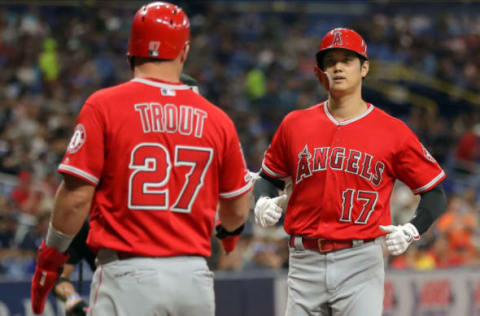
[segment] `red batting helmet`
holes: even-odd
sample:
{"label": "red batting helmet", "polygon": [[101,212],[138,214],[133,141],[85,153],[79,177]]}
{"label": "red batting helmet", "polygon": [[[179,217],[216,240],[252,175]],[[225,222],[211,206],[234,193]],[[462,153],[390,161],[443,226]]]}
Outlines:
{"label": "red batting helmet", "polygon": [[150,58],[171,60],[175,59],[190,39],[190,23],[188,18],[184,11],[178,6],[165,2],[153,2],[140,8],[135,15],[132,22],[131,31],[128,47],[127,56],[132,57],[133,56]]}
{"label": "red batting helmet", "polygon": [[324,55],[327,50],[337,48],[347,49],[356,53],[363,58],[368,59],[367,47],[366,43],[362,37],[355,31],[351,29],[345,28],[335,28],[327,33],[323,38],[320,45],[320,48],[316,55],[317,63],[320,66],[322,66],[322,60]]}

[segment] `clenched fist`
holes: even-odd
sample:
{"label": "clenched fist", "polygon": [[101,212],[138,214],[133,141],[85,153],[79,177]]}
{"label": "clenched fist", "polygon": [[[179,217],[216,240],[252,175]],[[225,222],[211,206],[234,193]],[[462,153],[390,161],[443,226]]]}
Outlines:
{"label": "clenched fist", "polygon": [[286,208],[287,197],[286,193],[274,198],[264,196],[259,198],[254,208],[255,218],[256,223],[263,227],[272,226],[276,224],[279,220],[283,213]]}

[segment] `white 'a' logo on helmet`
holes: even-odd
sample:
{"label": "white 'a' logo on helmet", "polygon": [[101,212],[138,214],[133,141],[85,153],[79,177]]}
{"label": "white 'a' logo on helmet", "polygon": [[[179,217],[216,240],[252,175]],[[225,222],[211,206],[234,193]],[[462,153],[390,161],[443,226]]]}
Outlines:
{"label": "white 'a' logo on helmet", "polygon": [[338,31],[333,33],[334,36],[332,44],[332,46],[342,46],[343,44],[342,33]]}

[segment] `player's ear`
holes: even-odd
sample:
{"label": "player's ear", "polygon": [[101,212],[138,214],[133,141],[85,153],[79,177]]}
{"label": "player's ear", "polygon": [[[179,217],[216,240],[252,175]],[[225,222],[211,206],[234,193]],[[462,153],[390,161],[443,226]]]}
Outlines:
{"label": "player's ear", "polygon": [[190,45],[188,42],[184,47],[180,53],[180,60],[182,64],[185,63],[186,60],[189,52],[190,46]]}
{"label": "player's ear", "polygon": [[369,62],[370,61],[366,60],[361,64],[361,77],[364,78],[366,77],[369,71]]}

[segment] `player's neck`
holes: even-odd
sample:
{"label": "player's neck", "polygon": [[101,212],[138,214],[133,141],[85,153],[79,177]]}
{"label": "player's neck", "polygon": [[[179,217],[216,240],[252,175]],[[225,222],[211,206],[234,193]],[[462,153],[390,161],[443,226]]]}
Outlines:
{"label": "player's neck", "polygon": [[348,95],[332,97],[330,94],[328,101],[328,108],[332,116],[338,121],[345,121],[356,117],[367,111],[368,107],[367,103],[358,95]]}
{"label": "player's neck", "polygon": [[169,82],[179,82],[180,80],[181,67],[172,61],[173,62],[151,63],[146,63],[135,67],[134,72],[134,78],[151,78]]}

